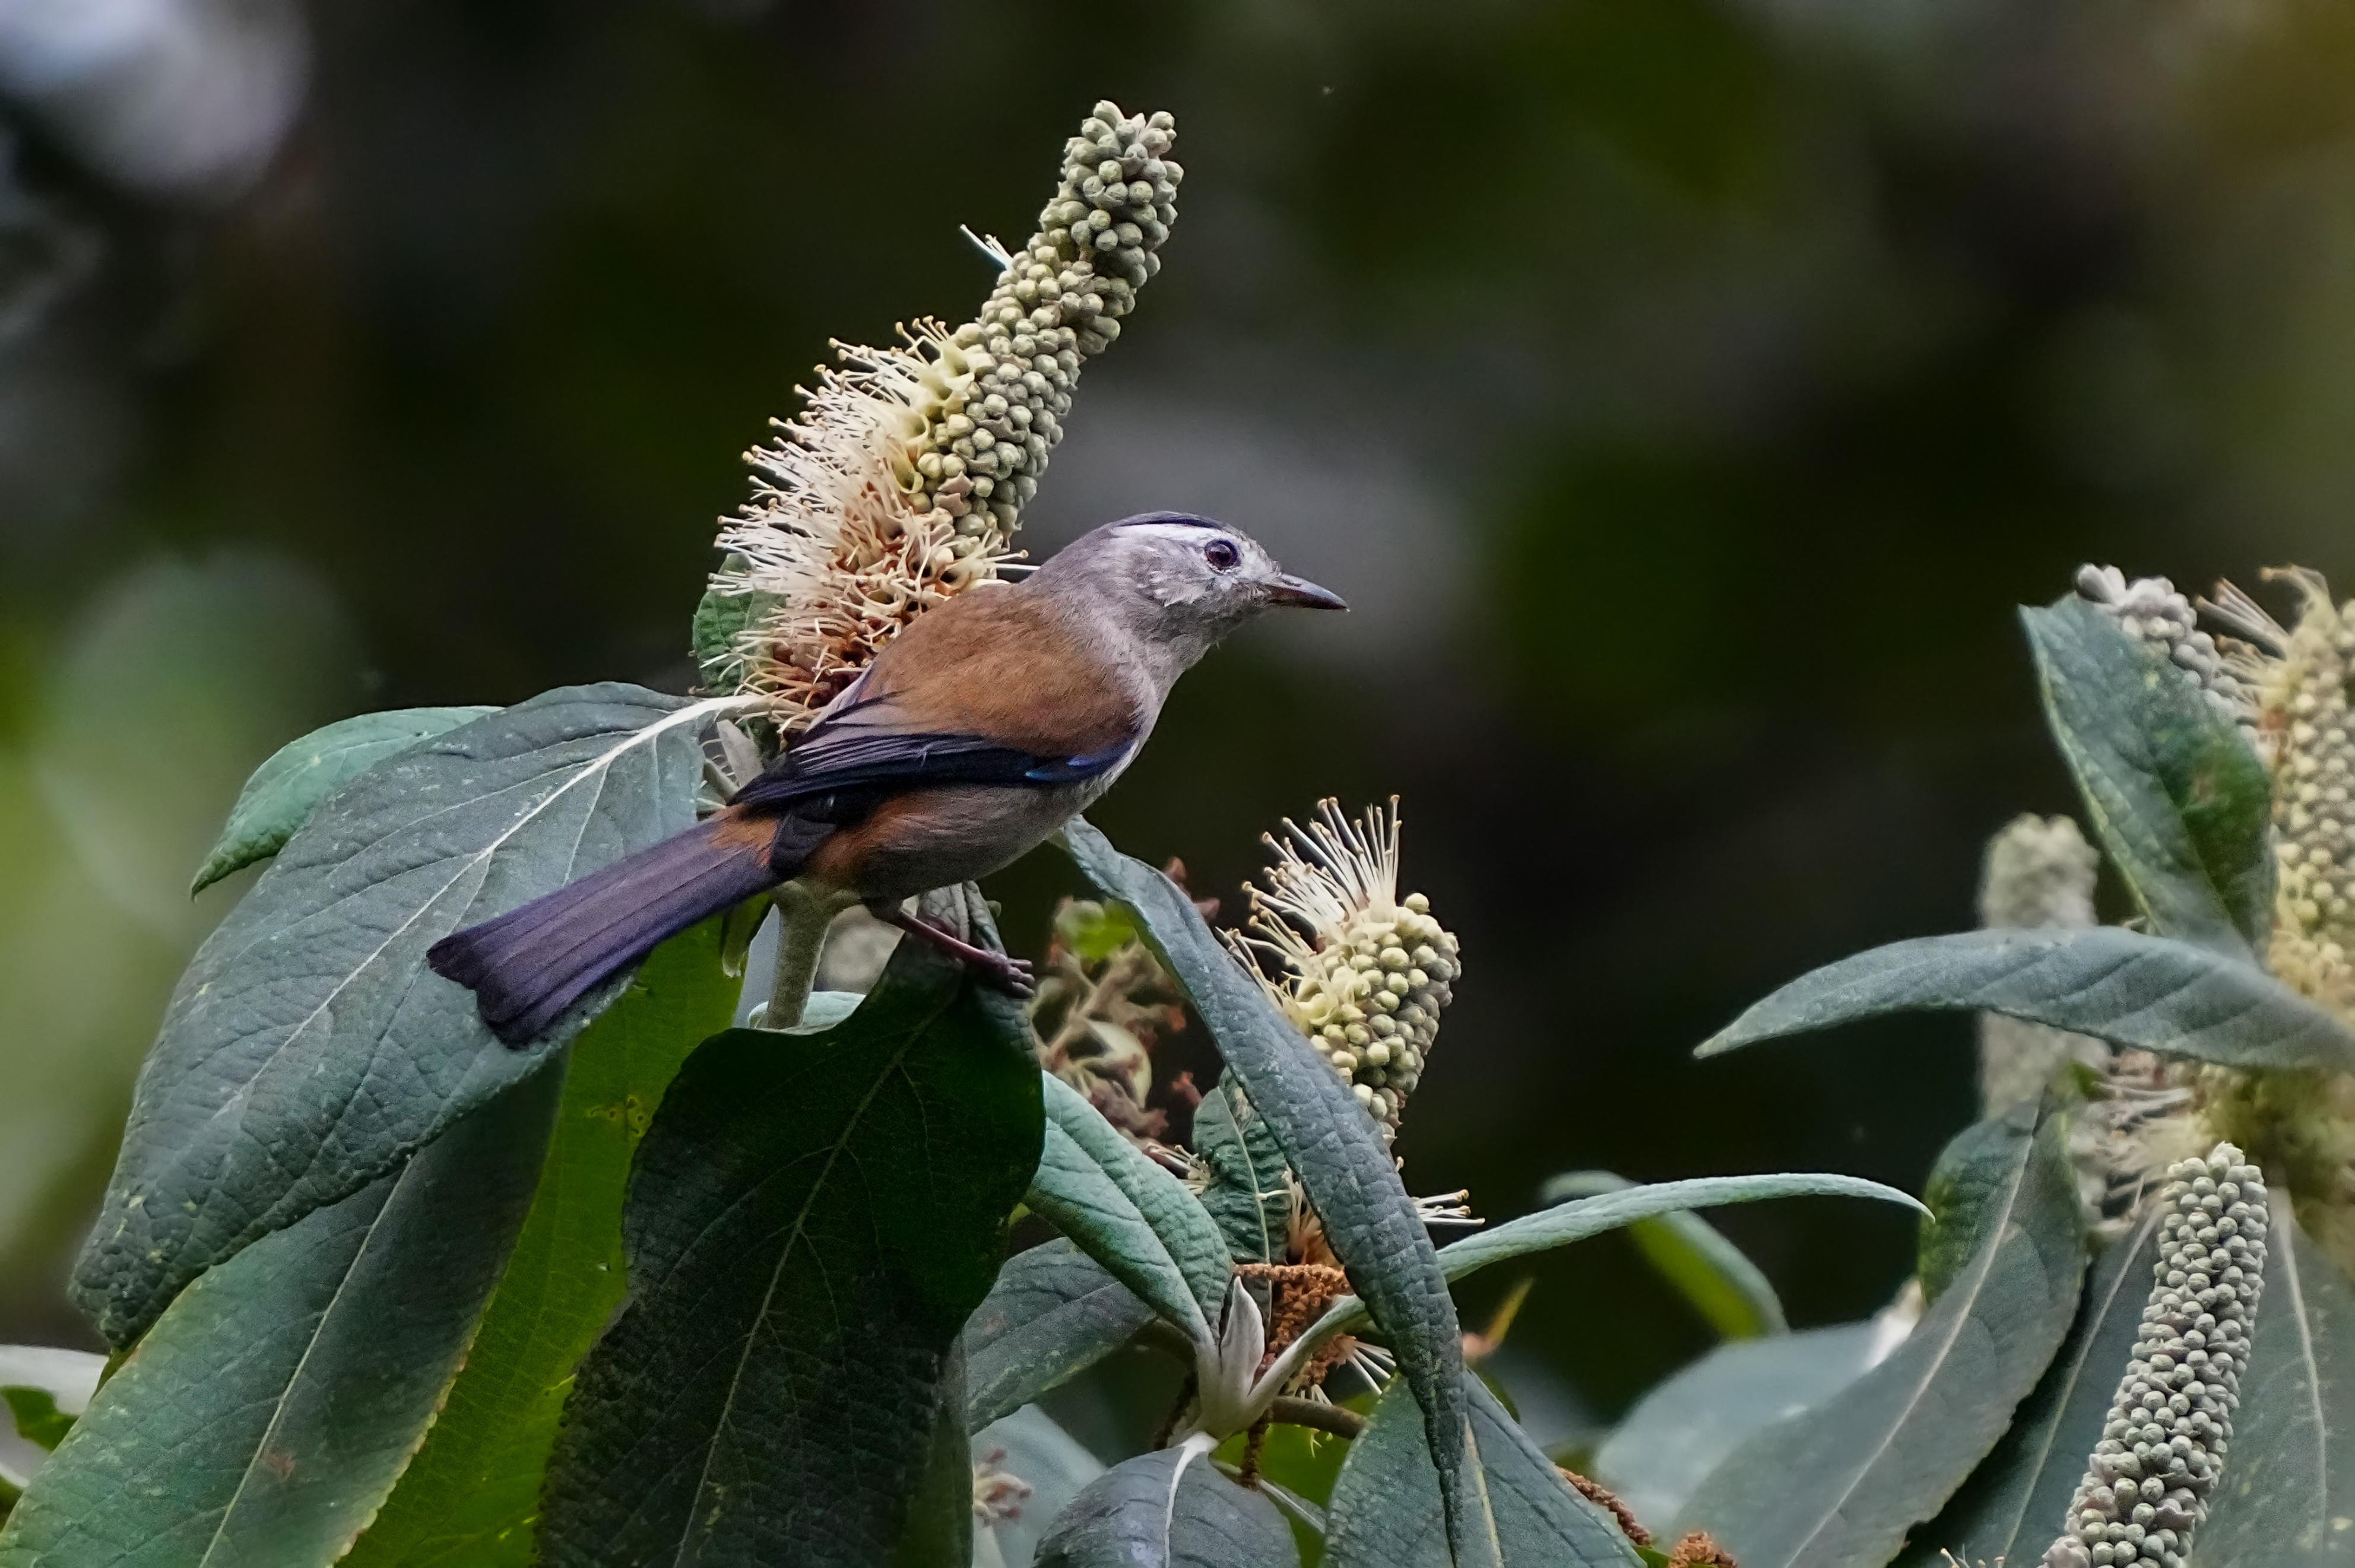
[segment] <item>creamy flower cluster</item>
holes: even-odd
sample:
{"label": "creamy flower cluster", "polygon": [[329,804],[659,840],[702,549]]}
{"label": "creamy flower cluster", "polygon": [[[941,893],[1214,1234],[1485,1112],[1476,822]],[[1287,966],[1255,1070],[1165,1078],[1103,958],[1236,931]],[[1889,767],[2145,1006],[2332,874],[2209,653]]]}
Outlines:
{"label": "creamy flower cluster", "polygon": [[1139,289],[1157,270],[1183,170],[1167,156],[1175,136],[1168,114],[1133,119],[1103,101],[1066,147],[1059,189],[1040,215],[1039,230],[1018,254],[992,249],[1004,267],[977,319],[955,329],[922,320],[892,348],[837,344],[838,366],[821,369],[800,415],[745,458],[753,470],[753,498],[723,525],[718,543],[728,556],[698,617],[697,654],[708,688],[763,694],[775,722],[789,729],[805,722],[842,690],[914,615],[956,593],[998,577],[1020,516],[1063,427],[1082,363],[1113,341]]}
{"label": "creamy flower cluster", "polygon": [[914,458],[917,491],[956,521],[960,555],[1009,539],[1062,430],[1082,363],[1114,340],[1139,289],[1159,270],[1158,249],[1168,236],[1183,168],[1167,155],[1176,137],[1170,114],[1126,118],[1115,104],[1103,101],[1066,148],[1061,187],[1039,215],[1039,231],[1007,265],[978,318],[936,347],[943,366],[954,364],[962,379],[945,400],[927,450]]}
{"label": "creamy flower cluster", "polygon": [[2348,950],[2355,942],[2355,807],[2349,795],[2355,783],[2355,722],[2350,722],[2347,682],[2355,669],[2355,605],[2334,607],[2325,580],[2311,571],[2296,569],[2277,574],[2297,588],[2302,603],[2293,629],[2285,630],[2238,591],[2221,587],[2216,612],[2250,639],[2235,652],[2235,663],[2252,692],[2257,736],[2275,774],[2275,850],[2279,874],[2275,929],[2267,958],[2277,975],[2311,996],[2343,1011],[2355,1006],[2355,972]]}
{"label": "creamy flower cluster", "polygon": [[[1305,830],[1286,819],[1284,839],[1264,839],[1278,856],[1263,887],[1251,888],[1253,915],[1245,934],[1228,933],[1230,944],[1383,1128],[1386,1137],[1394,1137],[1406,1099],[1417,1087],[1460,968],[1457,939],[1431,915],[1428,900],[1419,894],[1397,896],[1399,826],[1394,798],[1389,811],[1372,807],[1353,821],[1328,799]],[[1279,974],[1268,978],[1255,957],[1273,959]]]}
{"label": "creamy flower cluster", "polygon": [[2269,1213],[2262,1174],[2231,1144],[2220,1144],[2206,1157],[2174,1165],[2161,1196],[2160,1252],[2139,1338],[2083,1481],[2071,1503],[2065,1531],[2042,1557],[2045,1568],[2094,1568],[2121,1564],[2187,1568],[2192,1532],[2206,1514],[2222,1471],[2262,1289]]}

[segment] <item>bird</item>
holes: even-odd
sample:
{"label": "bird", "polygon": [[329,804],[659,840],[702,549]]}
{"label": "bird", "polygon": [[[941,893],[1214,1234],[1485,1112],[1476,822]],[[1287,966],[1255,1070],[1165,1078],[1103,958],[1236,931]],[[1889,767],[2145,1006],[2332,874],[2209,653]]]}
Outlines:
{"label": "bird", "polygon": [[1176,681],[1227,634],[1274,607],[1347,609],[1339,595],[1283,570],[1262,546],[1237,528],[1193,514],[1155,511],[1105,524],[1075,539],[1019,581],[973,588],[918,614],[763,771],[697,825],[500,916],[440,939],[426,956],[432,971],[474,992],[480,1014],[497,1039],[518,1048],[546,1035],[582,997],[676,934],[765,892],[821,925],[856,904],[954,958],[985,982],[1019,996],[1031,989],[1028,965],[978,947],[902,909],[908,898],[995,874],[1038,846],[1105,792],[1143,747]]}

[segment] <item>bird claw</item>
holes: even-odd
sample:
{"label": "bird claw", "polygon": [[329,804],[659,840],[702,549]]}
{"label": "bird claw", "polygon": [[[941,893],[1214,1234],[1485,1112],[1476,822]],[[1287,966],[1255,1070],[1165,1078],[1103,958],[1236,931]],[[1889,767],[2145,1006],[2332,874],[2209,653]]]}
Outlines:
{"label": "bird claw", "polygon": [[882,916],[890,924],[954,959],[978,980],[1019,1000],[1035,995],[1036,986],[1031,965],[1027,961],[976,946],[930,920],[895,911]]}
{"label": "bird claw", "polygon": [[984,959],[968,959],[969,967],[978,980],[1018,1000],[1027,1000],[1036,993],[1036,982],[1032,965],[1028,961],[1002,954],[991,953]]}

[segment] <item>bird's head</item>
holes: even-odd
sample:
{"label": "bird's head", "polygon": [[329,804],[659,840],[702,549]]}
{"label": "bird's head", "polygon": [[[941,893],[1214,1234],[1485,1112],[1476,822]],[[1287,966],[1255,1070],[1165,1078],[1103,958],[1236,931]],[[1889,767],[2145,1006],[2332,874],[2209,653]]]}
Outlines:
{"label": "bird's head", "polygon": [[1327,588],[1284,572],[1260,544],[1231,526],[1193,514],[1163,512],[1141,514],[1097,528],[1061,549],[1032,578],[1039,590],[1084,598],[1090,610],[1117,619],[1122,630],[1190,663],[1218,640],[1268,609],[1284,607],[1346,610],[1346,602]]}

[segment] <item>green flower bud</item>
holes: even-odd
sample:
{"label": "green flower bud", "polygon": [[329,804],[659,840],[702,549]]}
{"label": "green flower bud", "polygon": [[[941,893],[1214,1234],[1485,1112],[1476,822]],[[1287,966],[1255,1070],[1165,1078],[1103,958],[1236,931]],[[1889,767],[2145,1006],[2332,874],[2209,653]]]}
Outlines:
{"label": "green flower bud", "polygon": [[2045,1568],[2089,1568],[2097,1563],[2181,1568],[2221,1478],[2263,1283],[2270,1206],[2261,1174],[2232,1144],[2221,1142],[2206,1158],[2183,1160],[2169,1169],[2159,1230],[2160,1253],[2137,1340],[2083,1478],[2062,1520],[2063,1532],[2041,1559]]}
{"label": "green flower bud", "polygon": [[2079,594],[2112,618],[2126,634],[2148,644],[2191,676],[2221,711],[2241,722],[2250,718],[2250,694],[2226,652],[2206,632],[2196,628],[2197,609],[2165,577],[2127,580],[2117,567],[2087,565],[2080,568],[2074,582]]}
{"label": "green flower bud", "polygon": [[[1990,928],[2084,927],[2096,924],[2093,901],[2099,857],[2069,817],[2041,818],[2031,814],[2014,819],[1988,842],[1979,899],[1983,925]],[[1993,1013],[1981,1014],[1979,1028],[1980,1086],[1983,1114],[1994,1115],[2042,1093],[2064,1062],[2074,1060],[2099,1068],[2109,1054],[2102,1042]]]}

